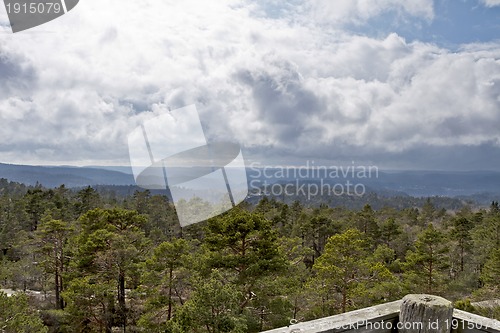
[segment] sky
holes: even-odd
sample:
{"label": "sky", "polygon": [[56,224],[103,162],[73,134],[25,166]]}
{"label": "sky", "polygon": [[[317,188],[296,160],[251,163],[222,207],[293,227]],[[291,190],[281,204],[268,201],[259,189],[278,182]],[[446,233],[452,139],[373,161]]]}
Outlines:
{"label": "sky", "polygon": [[126,1],[122,0],[81,0],[75,8],[58,19],[26,31],[12,34],[4,6],[0,5],[0,163],[48,165],[129,165],[127,135],[143,122],[172,110],[194,104],[199,112],[204,131],[209,141],[238,140],[247,163],[266,165],[304,165],[313,161],[317,165],[374,165],[382,169],[441,170],[498,170],[500,166],[500,0],[258,0],[177,1],[163,0]]}

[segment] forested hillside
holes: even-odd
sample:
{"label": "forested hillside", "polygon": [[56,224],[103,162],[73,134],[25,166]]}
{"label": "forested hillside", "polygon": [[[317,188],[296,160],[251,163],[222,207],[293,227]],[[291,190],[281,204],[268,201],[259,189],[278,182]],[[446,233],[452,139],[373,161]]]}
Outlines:
{"label": "forested hillside", "polygon": [[[285,203],[264,197],[256,204],[245,203],[222,215],[192,226],[180,228],[173,205],[164,196],[139,190],[130,196],[104,195],[90,187],[79,189],[31,187],[0,180],[0,287],[10,294],[0,293],[0,326],[4,332],[255,332],[288,325],[291,320],[304,321],[398,299],[409,293],[433,293],[455,301],[457,307],[500,319],[500,309],[475,308],[470,302],[500,297],[500,206],[494,201],[488,209],[464,206],[455,210],[439,206],[432,200],[423,200],[421,205],[408,208],[372,207],[366,203],[362,209],[350,209],[322,204],[314,206],[299,202]],[[189,204],[194,208],[205,204],[194,198]]]}

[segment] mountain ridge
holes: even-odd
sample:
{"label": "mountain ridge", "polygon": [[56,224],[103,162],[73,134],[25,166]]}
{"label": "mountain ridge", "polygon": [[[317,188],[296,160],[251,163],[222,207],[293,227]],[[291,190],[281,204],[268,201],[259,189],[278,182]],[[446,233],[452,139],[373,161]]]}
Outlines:
{"label": "mountain ridge", "polygon": [[[390,171],[380,170],[376,177],[363,179],[354,177],[326,178],[321,178],[326,183],[332,184],[341,183],[348,181],[361,183],[368,188],[379,193],[397,193],[415,196],[436,196],[465,197],[473,195],[500,195],[500,172],[492,171],[420,171],[414,170]],[[67,187],[71,188],[100,185],[108,185],[125,186],[136,185],[133,176],[129,171],[129,167],[91,166],[80,167],[70,166],[44,166],[24,165],[0,163],[0,178],[33,186],[39,184],[50,188],[57,187],[63,184]],[[265,177],[263,173],[254,168],[247,168],[248,182],[255,181],[259,184],[266,180],[268,184],[280,184],[298,181],[317,183],[320,178],[314,177],[296,179],[292,177]]]}

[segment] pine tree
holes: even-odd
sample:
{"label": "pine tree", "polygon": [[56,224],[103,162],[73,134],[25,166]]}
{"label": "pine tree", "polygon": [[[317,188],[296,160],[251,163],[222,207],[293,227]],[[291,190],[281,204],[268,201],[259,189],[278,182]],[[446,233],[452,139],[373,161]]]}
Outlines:
{"label": "pine tree", "polygon": [[[148,249],[148,242],[140,228],[146,223],[146,218],[136,212],[122,209],[103,209],[97,208],[86,213],[79,219],[80,233],[72,242],[75,247],[73,256],[72,271],[68,274],[72,277],[66,294],[71,305],[70,310],[75,310],[79,308],[78,302],[83,304],[97,302],[103,307],[90,308],[94,311],[72,313],[76,316],[84,315],[79,320],[88,321],[90,316],[95,315],[103,321],[106,332],[110,332],[115,323],[124,329],[127,324],[127,307],[125,294],[128,284],[129,289],[136,289],[138,282],[137,276],[140,263],[145,256]],[[79,291],[85,290],[84,294],[79,296]]]}
{"label": "pine tree", "polygon": [[242,296],[240,307],[242,311],[250,302],[257,282],[264,277],[280,273],[286,266],[286,260],[279,251],[277,233],[271,228],[271,222],[258,213],[252,213],[236,208],[222,215],[209,220],[206,228],[205,245],[209,251],[208,255],[207,264],[210,269],[215,268],[230,271],[230,282],[239,286]]}
{"label": "pine tree", "polygon": [[451,239],[455,241],[458,250],[459,262],[459,268],[460,272],[464,272],[465,261],[467,253],[471,250],[472,246],[472,240],[471,231],[474,225],[471,220],[466,217],[459,217],[454,219],[452,229],[450,233]]}
{"label": "pine tree", "polygon": [[436,293],[443,289],[443,284],[446,279],[446,270],[449,266],[448,255],[449,250],[445,240],[444,234],[438,230],[431,224],[419,234],[414,246],[414,250],[409,250],[406,256],[405,271],[406,279],[411,285],[410,289],[412,289],[416,292]]}
{"label": "pine tree", "polygon": [[49,215],[45,215],[42,220],[36,234],[36,241],[39,245],[39,251],[45,256],[43,259],[42,264],[46,272],[54,275],[54,284],[56,304],[56,308],[60,309],[64,309],[64,302],[61,295],[64,289],[63,276],[68,262],[65,251],[66,244],[72,229],[66,222],[59,220],[55,220]]}
{"label": "pine tree", "polygon": [[361,211],[356,214],[355,219],[355,226],[362,232],[369,237],[373,239],[378,239],[380,235],[380,231],[378,225],[376,221],[375,214],[372,208],[369,204],[366,204]]}
{"label": "pine tree", "polygon": [[369,245],[365,235],[357,229],[350,229],[342,233],[330,237],[326,245],[324,253],[315,263],[314,269],[317,273],[317,277],[312,281],[312,285],[321,286],[324,291],[328,293],[339,293],[341,298],[340,303],[340,308],[341,312],[346,312],[348,308],[355,307],[356,299],[362,300],[373,291],[371,288],[383,280],[392,280],[393,276],[382,262],[370,256]]}
{"label": "pine tree", "polygon": [[180,239],[171,242],[164,242],[155,248],[151,257],[146,261],[144,266],[143,283],[148,296],[145,306],[145,313],[141,316],[140,325],[149,331],[158,331],[166,328],[171,325],[170,321],[174,315],[174,305],[183,303],[183,295],[178,293],[184,271],[188,265],[187,255],[191,245],[186,240]]}
{"label": "pine tree", "polygon": [[0,331],[7,333],[48,333],[48,328],[43,325],[43,323],[36,310],[30,308],[28,301],[28,296],[21,294],[16,294],[9,297],[4,293],[0,291]]}
{"label": "pine tree", "polygon": [[241,293],[234,285],[226,283],[224,275],[219,270],[213,269],[208,277],[193,277],[193,283],[194,291],[189,300],[183,305],[175,319],[176,326],[182,329],[185,332],[230,333],[243,333],[248,331],[244,317],[241,314],[239,303],[242,297]]}

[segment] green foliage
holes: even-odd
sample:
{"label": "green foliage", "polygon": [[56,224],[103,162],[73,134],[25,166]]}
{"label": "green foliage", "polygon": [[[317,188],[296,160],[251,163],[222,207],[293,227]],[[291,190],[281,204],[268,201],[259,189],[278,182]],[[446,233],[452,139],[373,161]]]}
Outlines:
{"label": "green foliage", "polygon": [[470,299],[466,299],[464,300],[459,300],[454,303],[454,308],[465,311],[470,312],[474,312],[475,310],[474,306],[471,303]]}
{"label": "green foliage", "polygon": [[73,333],[74,331],[70,324],[70,319],[67,311],[61,310],[56,310],[52,309],[50,310],[45,310],[41,312],[41,317],[43,321],[44,325],[48,327],[48,333]]}
{"label": "green foliage", "polygon": [[427,198],[425,203],[422,207],[422,213],[420,217],[421,222],[424,224],[433,221],[436,215],[436,208],[432,201],[431,202],[431,198]]}
{"label": "green foliage", "polygon": [[459,272],[463,272],[466,264],[467,257],[472,247],[472,240],[471,231],[474,226],[471,220],[466,217],[462,216],[454,219],[452,228],[450,234],[452,240],[455,241],[454,247],[455,247],[456,256],[458,256]]}
{"label": "green foliage", "polygon": [[247,331],[244,318],[241,314],[239,305],[242,295],[234,285],[226,283],[223,274],[214,269],[208,277],[198,277],[194,279],[193,287],[194,289],[192,296],[185,304],[180,311],[176,320],[185,332],[233,333],[242,333]]}
{"label": "green foliage", "polygon": [[172,324],[171,320],[175,313],[176,307],[181,305],[183,298],[187,298],[187,295],[183,295],[182,293],[189,275],[187,268],[189,265],[188,251],[191,245],[183,239],[178,239],[172,242],[164,242],[155,248],[151,257],[147,259],[144,266],[143,281],[142,289],[147,293],[148,297],[145,303],[145,310],[139,321],[139,326],[150,332],[169,330],[174,328],[169,328]]}
{"label": "green foliage", "polygon": [[74,203],[74,208],[76,216],[80,216],[85,213],[93,209],[100,207],[101,203],[100,196],[94,188],[89,186],[84,189],[80,190],[76,195],[76,199]]}
{"label": "green foliage", "polygon": [[380,235],[380,230],[377,223],[375,218],[375,214],[372,208],[369,204],[366,204],[361,211],[356,214],[355,219],[356,227],[362,232],[369,237],[373,239],[378,239]]}
{"label": "green foliage", "polygon": [[116,318],[114,318],[115,306],[114,292],[116,285],[110,281],[100,281],[90,276],[72,279],[69,283],[68,288],[62,293],[67,302],[67,306],[66,310],[69,316],[69,320],[73,331],[79,332],[96,331],[98,332],[109,331],[112,327]]}
{"label": "green foliage", "polygon": [[402,227],[397,223],[393,217],[387,219],[381,224],[380,229],[380,239],[388,246],[392,246],[395,239],[403,233]]}
{"label": "green foliage", "polygon": [[434,228],[433,224],[429,224],[428,227],[419,234],[413,250],[408,251],[406,258],[405,269],[406,280],[411,285],[410,289],[416,292],[424,291],[429,294],[436,293],[441,293],[446,280],[446,271],[449,266],[448,255],[449,250],[445,240],[444,234],[438,230]]}
{"label": "green foliage", "polygon": [[486,288],[490,289],[493,295],[500,296],[500,248],[496,248],[498,249],[494,249],[489,258],[486,262],[483,269],[481,276]]}
{"label": "green foliage", "polygon": [[500,213],[495,210],[492,210],[486,214],[480,216],[478,223],[472,231],[472,236],[474,243],[476,261],[477,259],[479,265],[484,265],[492,252],[496,249],[500,248]]}
{"label": "green foliage", "polygon": [[40,263],[41,265],[47,273],[53,274],[54,280],[55,299],[56,307],[60,309],[64,309],[64,301],[61,296],[61,292],[63,291],[63,272],[65,271],[67,264],[67,259],[65,256],[65,247],[68,239],[73,229],[65,222],[61,220],[55,220],[49,215],[47,215],[42,218],[41,224],[35,234],[37,241],[38,248],[37,250],[42,256]]}
{"label": "green foliage", "polygon": [[228,269],[235,273],[235,282],[239,284],[245,284],[252,285],[259,277],[277,273],[285,267],[285,260],[279,253],[276,233],[271,227],[271,222],[257,213],[252,213],[238,209],[233,210],[221,216],[209,220],[206,229],[205,243],[210,252],[208,262],[209,267],[216,268]]}
{"label": "green foliage", "polygon": [[394,277],[382,261],[378,258],[370,255],[369,244],[364,234],[357,229],[349,229],[343,233],[332,236],[328,241],[323,254],[316,262],[314,266],[317,276],[313,281],[314,285],[319,285],[328,293],[339,293],[341,297],[340,302],[340,311],[345,312],[351,308],[355,307],[367,297],[382,297],[389,285],[385,285],[379,290],[375,289],[380,287],[382,282],[388,282],[395,281]]}
{"label": "green foliage", "polygon": [[[40,186],[28,188],[0,180],[0,283],[2,288],[36,290],[47,297],[37,299],[36,306],[50,332],[166,332],[179,333],[202,332],[256,332],[288,325],[291,320],[303,321],[397,299],[410,292],[433,292],[454,300],[472,300],[456,303],[458,307],[493,317],[498,316],[497,309],[472,306],[474,301],[499,297],[500,259],[500,210],[495,202],[489,209],[465,208],[457,212],[442,209],[457,207],[456,200],[440,198],[385,199],[367,194],[358,211],[348,197],[326,202],[315,201],[286,204],[275,198],[265,198],[255,205],[245,203],[230,211],[201,223],[181,228],[172,205],[165,196],[152,192],[127,189],[132,195],[122,196],[89,187],[77,191],[64,188],[46,189]],[[37,312],[22,299],[2,297],[0,315],[16,312],[40,324]],[[213,209],[202,200],[195,198],[181,203],[195,209]]]}
{"label": "green foliage", "polygon": [[[76,246],[69,276],[70,280],[68,289],[64,294],[68,302],[68,311],[76,318],[75,322],[87,323],[91,322],[109,330],[115,323],[124,328],[128,324],[127,317],[129,310],[126,304],[126,289],[137,289],[139,269],[149,248],[149,244],[140,227],[146,222],[146,218],[135,211],[119,209],[110,209],[106,210],[98,208],[90,211],[81,216],[79,226],[80,234],[72,241]],[[81,313],[80,308],[87,308]]]}
{"label": "green foliage", "polygon": [[44,333],[48,332],[36,310],[31,309],[28,303],[28,297],[23,294],[16,294],[9,297],[4,293],[0,291],[0,331],[6,333]]}

